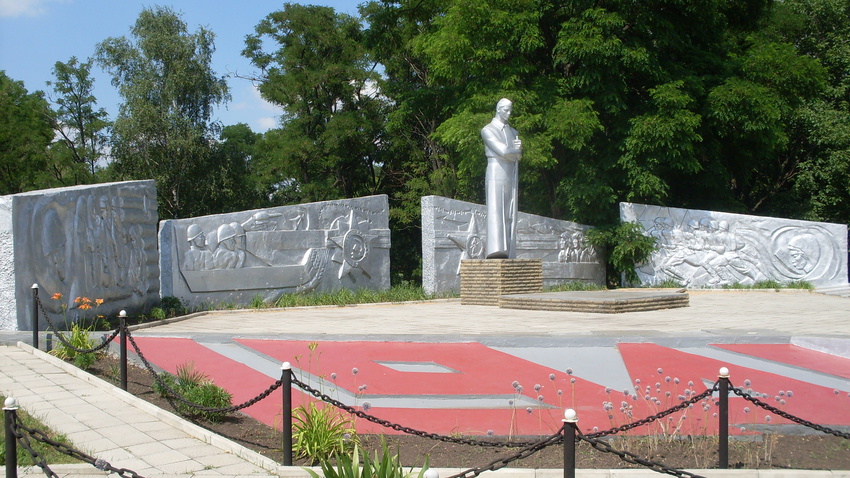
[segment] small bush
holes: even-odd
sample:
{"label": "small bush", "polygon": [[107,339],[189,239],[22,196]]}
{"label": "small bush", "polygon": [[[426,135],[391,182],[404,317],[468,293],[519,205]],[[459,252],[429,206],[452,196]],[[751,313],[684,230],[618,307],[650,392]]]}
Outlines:
{"label": "small bush", "polygon": [[187,310],[179,298],[171,296],[166,296],[161,299],[160,304],[160,308],[164,311],[167,318],[174,317],[187,314]]}
{"label": "small bush", "polygon": [[[205,373],[195,368],[194,362],[187,362],[178,366],[175,375],[166,372],[159,374],[159,380],[154,381],[152,388],[157,395],[166,398],[170,397],[175,398],[169,388],[186,400],[206,408],[224,408],[232,406],[232,395],[222,388],[214,384]],[[176,399],[174,403],[179,414],[189,417],[198,417],[213,422],[218,422],[227,414],[220,412],[211,412],[194,407]]]}
{"label": "small bush", "polygon": [[164,320],[168,317],[164,309],[157,307],[153,307],[150,312],[151,319],[152,318],[156,320]]}
{"label": "small bush", "polygon": [[66,360],[72,360],[76,367],[84,370],[92,366],[97,358],[96,354],[92,352],[81,353],[73,349],[91,349],[97,346],[96,340],[92,338],[90,333],[93,327],[84,327],[78,323],[74,323],[71,328],[70,335],[66,335],[58,332],[71,346],[66,345],[64,341],[59,341],[57,346],[51,353],[59,358]]}
{"label": "small bush", "polygon": [[646,263],[658,247],[655,238],[645,235],[643,226],[639,223],[627,222],[622,222],[615,226],[589,230],[586,235],[588,243],[596,247],[605,249],[608,266],[608,282],[613,285],[620,285],[620,274],[624,275],[627,283],[635,283],[639,281],[636,270],[636,266]]}
{"label": "small bush", "polygon": [[298,457],[306,458],[313,464],[325,462],[334,456],[348,453],[353,450],[358,441],[352,418],[344,416],[338,409],[328,406],[317,406],[315,402],[311,402],[306,406],[299,406],[293,412],[293,450]]}

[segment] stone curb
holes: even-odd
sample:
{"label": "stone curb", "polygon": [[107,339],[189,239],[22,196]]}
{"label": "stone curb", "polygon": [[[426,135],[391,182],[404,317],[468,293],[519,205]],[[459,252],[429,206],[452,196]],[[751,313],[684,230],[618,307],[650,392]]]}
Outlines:
{"label": "stone curb", "polygon": [[461,298],[444,298],[442,299],[432,299],[397,302],[361,303],[352,304],[284,307],[254,309],[231,309],[200,311],[177,317],[133,325],[127,328],[132,331],[160,326],[179,322],[193,318],[200,317],[207,315],[223,315],[235,313],[252,313],[275,312],[290,310],[302,310],[325,309],[372,306],[390,306],[438,302],[459,302]]}
{"label": "stone curb", "polygon": [[31,354],[61,369],[65,372],[75,377],[83,380],[119,399],[129,405],[149,413],[161,421],[201,441],[238,457],[254,465],[275,472],[280,464],[230,440],[192,423],[170,412],[137,397],[54,356],[33,347],[23,342],[18,342],[17,346],[22,350]]}

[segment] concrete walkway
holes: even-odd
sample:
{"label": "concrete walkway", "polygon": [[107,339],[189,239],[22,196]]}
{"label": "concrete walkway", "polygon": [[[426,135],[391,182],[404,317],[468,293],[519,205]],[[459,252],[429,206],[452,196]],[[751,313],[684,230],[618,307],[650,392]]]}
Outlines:
{"label": "concrete walkway", "polygon": [[[4,346],[0,348],[3,366],[0,370],[0,390],[6,397],[15,397],[19,406],[38,418],[56,432],[65,434],[78,449],[94,457],[104,459],[117,468],[127,468],[143,476],[276,476],[277,464],[251,451],[135,397],[52,356],[24,344],[17,347]],[[104,476],[90,465],[62,466],[65,470],[84,471],[95,476]],[[37,467],[32,476],[44,475]]]}
{"label": "concrete walkway", "polygon": [[459,300],[440,300],[415,303],[279,309],[222,311],[195,314],[189,318],[137,331],[136,335],[145,334],[183,336],[213,333],[274,338],[285,337],[358,340],[367,337],[374,339],[402,340],[407,337],[433,341],[488,337],[512,337],[574,339],[586,337],[609,337],[623,339],[638,337],[701,337],[715,339],[725,337],[840,337],[850,339],[850,299],[794,290],[778,292],[690,291],[690,307],[663,310],[614,314],[502,309],[495,307],[461,305]]}
{"label": "concrete walkway", "polygon": [[[583,345],[624,340],[748,343],[783,340],[844,357],[850,357],[850,299],[803,292],[693,292],[689,308],[613,315],[576,313],[520,311],[476,306],[462,306],[456,301],[437,301],[411,304],[221,312],[196,314],[188,318],[134,331],[134,336],[242,336],[321,340],[458,341],[467,338],[497,342],[524,343],[531,347],[551,343]],[[140,400],[49,355],[21,343],[16,346],[0,346],[0,393],[17,398],[20,406],[43,420],[48,426],[64,434],[82,450],[117,467],[131,469],[144,476],[307,476],[297,467],[281,467],[259,455]],[[850,471],[730,470],[691,470],[707,477],[850,477]],[[658,474],[644,470],[580,470],[579,477],[654,477]],[[513,469],[496,472],[503,478],[553,478],[563,476],[562,470],[526,470]],[[63,465],[53,468],[61,476],[105,476],[88,465]],[[21,471],[20,476],[42,476],[40,469]],[[439,469],[443,478],[459,470]],[[5,341],[18,334],[6,334]]]}

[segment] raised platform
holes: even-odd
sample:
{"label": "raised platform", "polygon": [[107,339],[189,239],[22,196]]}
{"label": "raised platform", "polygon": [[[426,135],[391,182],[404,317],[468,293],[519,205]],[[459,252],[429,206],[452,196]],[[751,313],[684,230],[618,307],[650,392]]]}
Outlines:
{"label": "raised platform", "polygon": [[686,307],[689,305],[689,294],[682,292],[671,292],[654,290],[648,291],[642,291],[632,290],[547,292],[503,295],[499,297],[499,307],[513,309],[562,311],[569,312],[620,313]]}
{"label": "raised platform", "polygon": [[542,267],[542,259],[492,259],[488,260],[461,260],[461,303],[465,305],[479,305],[498,306],[501,296],[508,294],[520,294],[540,292],[543,288]]}

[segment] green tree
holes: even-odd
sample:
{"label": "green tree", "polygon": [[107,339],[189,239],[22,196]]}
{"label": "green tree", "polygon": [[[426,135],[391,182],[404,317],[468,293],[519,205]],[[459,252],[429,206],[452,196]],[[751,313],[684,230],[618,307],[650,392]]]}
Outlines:
{"label": "green tree", "polygon": [[[514,122],[524,138],[520,201],[522,210],[599,225],[615,222],[619,200],[768,214],[807,216],[813,185],[827,182],[839,189],[845,148],[833,141],[827,149],[821,143],[829,137],[839,138],[844,121],[835,107],[846,90],[846,29],[846,3],[835,0],[795,0],[788,2],[702,0],[684,3],[665,0],[650,3],[531,0],[445,0],[429,3],[386,0],[369,4],[362,9],[370,24],[366,37],[379,60],[388,64],[382,90],[393,102],[389,126],[413,131],[386,151],[388,165],[394,166],[395,157],[418,148],[417,161],[404,167],[410,178],[401,190],[440,190],[433,178],[452,178],[450,193],[456,198],[482,200],[484,164],[478,132],[501,96],[514,100]],[[833,173],[825,179],[824,154],[811,155],[815,146],[832,151]],[[431,112],[429,128],[415,128],[424,123],[422,111]],[[802,34],[823,27],[817,35]],[[832,104],[836,115],[823,108]]]}
{"label": "green tree", "polygon": [[[763,34],[773,41],[792,45],[798,54],[814,59],[823,67],[821,93],[813,98],[807,95],[808,99],[797,109],[796,124],[788,139],[787,157],[794,160],[798,171],[789,198],[798,209],[802,206],[807,219],[850,223],[850,152],[850,45],[850,5],[840,0],[790,0],[777,3]],[[786,78],[777,78],[785,84]]]}
{"label": "green tree", "polygon": [[48,180],[45,173],[47,167],[46,150],[52,139],[53,135],[50,118],[51,114],[49,105],[40,91],[29,93],[21,81],[15,81],[8,77],[4,71],[0,71],[0,194],[12,194],[44,187]]}
{"label": "green tree", "polygon": [[213,175],[215,196],[211,198],[211,209],[217,212],[230,212],[263,207],[268,205],[267,193],[260,185],[258,179],[259,175],[255,168],[258,144],[262,139],[264,135],[252,131],[247,124],[240,123],[235,125],[229,125],[222,128],[215,150],[211,167],[218,169],[218,174]]}
{"label": "green tree", "polygon": [[225,79],[217,76],[211,68],[211,59],[215,49],[213,32],[200,27],[191,34],[181,16],[165,6],[143,9],[132,30],[132,38],[109,38],[97,46],[97,60],[113,77],[112,84],[117,87],[124,100],[114,124],[112,137],[113,173],[120,179],[156,179],[159,198],[160,215],[164,217],[185,217],[211,212],[210,203],[222,171],[209,166],[213,152],[212,144],[220,127],[210,119],[215,106],[230,99]]}
{"label": "green tree", "polygon": [[[265,133],[263,149],[274,154],[263,154],[258,170],[262,170],[262,180],[271,191],[275,203],[314,201],[374,194],[380,190],[382,160],[381,147],[385,104],[374,88],[377,77],[375,67],[361,41],[361,26],[356,18],[335,12],[332,8],[285,3],[282,10],[270,14],[257,25],[254,34],[248,36],[243,54],[261,71],[259,91],[266,100],[283,107],[282,128]],[[264,50],[264,46],[275,47],[269,51]]]}
{"label": "green tree", "polygon": [[[52,86],[56,96],[53,100],[57,107],[54,119],[54,129],[61,139],[51,148],[53,153],[61,158],[67,158],[68,174],[70,178],[67,182],[71,184],[80,184],[94,181],[108,138],[108,116],[104,108],[96,108],[96,99],[93,94],[94,79],[90,75],[92,61],[80,62],[73,56],[67,63],[57,62],[53,69],[55,80],[46,84]],[[57,166],[55,171],[60,181],[64,179],[66,171]]]}

